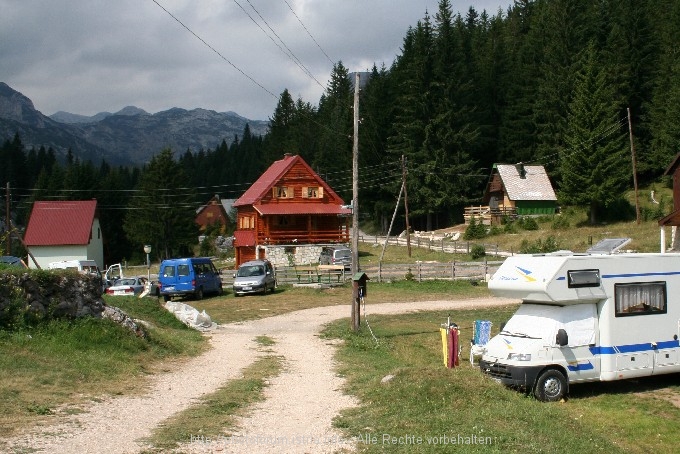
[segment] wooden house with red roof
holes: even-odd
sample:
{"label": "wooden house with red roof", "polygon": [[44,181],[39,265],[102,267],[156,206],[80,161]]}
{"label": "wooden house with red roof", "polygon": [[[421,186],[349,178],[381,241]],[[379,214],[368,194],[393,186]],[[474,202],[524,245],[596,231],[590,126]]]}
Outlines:
{"label": "wooden house with red roof", "polygon": [[237,211],[237,228],[234,234],[234,243],[237,266],[247,260],[267,258],[275,265],[306,264],[318,261],[322,247],[331,244],[345,244],[349,242],[349,218],[351,210],[342,206],[344,202],[330,187],[300,156],[287,154],[282,159],[273,163],[260,177],[233,205]]}
{"label": "wooden house with red roof", "polygon": [[[97,213],[97,201],[92,199],[87,201],[35,201],[24,235],[24,243],[41,268],[46,268],[50,262],[66,260],[95,260],[100,269],[104,269],[103,243],[102,234]],[[38,268],[32,260],[28,260],[29,268]]]}
{"label": "wooden house with red roof", "polygon": [[229,217],[224,203],[217,194],[215,195],[204,205],[199,208],[196,213],[195,223],[198,225],[200,231],[204,232],[210,225],[219,224],[221,233],[225,232],[228,225],[231,221]]}

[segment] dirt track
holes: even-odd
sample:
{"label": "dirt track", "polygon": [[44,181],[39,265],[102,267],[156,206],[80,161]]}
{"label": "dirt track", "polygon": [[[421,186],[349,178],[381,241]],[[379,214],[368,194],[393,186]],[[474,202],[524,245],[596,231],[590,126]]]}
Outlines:
{"label": "dirt track", "polygon": [[[332,420],[343,409],[355,405],[355,399],[342,393],[343,380],[335,374],[333,360],[334,347],[329,342],[319,339],[318,334],[324,324],[336,319],[349,317],[349,306],[333,306],[303,310],[259,320],[221,326],[211,333],[211,349],[183,365],[181,369],[154,377],[148,393],[141,396],[111,398],[91,406],[85,413],[60,417],[52,425],[34,428],[16,438],[0,440],[0,445],[11,452],[88,453],[136,453],[148,448],[143,439],[169,416],[188,407],[203,395],[213,392],[228,381],[239,377],[241,370],[253,362],[259,355],[255,337],[265,335],[277,341],[269,350],[285,359],[284,371],[271,381],[265,392],[266,400],[255,406],[249,416],[240,420],[239,428],[228,436],[212,442],[187,440],[178,452],[279,453],[335,452],[342,449],[353,450],[354,446],[332,427]],[[366,306],[368,314],[402,313],[423,310],[441,310],[445,313],[457,309],[506,305],[513,301],[495,298],[469,300],[379,304]]]}

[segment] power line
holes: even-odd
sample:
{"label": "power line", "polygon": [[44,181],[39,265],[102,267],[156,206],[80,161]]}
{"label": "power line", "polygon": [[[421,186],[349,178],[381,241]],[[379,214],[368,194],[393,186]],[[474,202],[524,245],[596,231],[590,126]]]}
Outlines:
{"label": "power line", "polygon": [[179,19],[170,12],[164,7],[156,0],[151,0],[184,28],[195,37],[216,54],[240,73],[269,94],[276,99],[279,99],[279,97],[266,88],[252,77],[246,73],[225,57],[218,51],[193,31]]}
{"label": "power line", "polygon": [[334,62],[319,44],[309,31],[305,25],[298,16],[290,5],[287,0],[283,0],[285,4],[286,4],[308,35],[321,51],[326,57],[331,64],[334,64]]}
{"label": "power line", "polygon": [[260,13],[249,0],[246,0],[250,6],[260,18],[267,27],[276,37],[282,45],[286,48],[287,52],[258,24],[238,2],[237,0],[233,0],[243,11],[260,30],[294,63],[309,77],[312,79],[323,89],[325,88],[314,76],[311,72],[299,59],[276,32],[273,29]]}

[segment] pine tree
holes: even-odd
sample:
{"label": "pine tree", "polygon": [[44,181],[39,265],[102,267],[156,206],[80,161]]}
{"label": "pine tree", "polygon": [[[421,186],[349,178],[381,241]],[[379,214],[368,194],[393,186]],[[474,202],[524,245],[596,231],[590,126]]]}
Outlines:
{"label": "pine tree", "polygon": [[629,180],[630,161],[626,147],[625,134],[617,117],[618,109],[614,99],[615,91],[607,77],[609,70],[597,57],[596,47],[592,41],[582,54],[581,67],[576,76],[574,96],[569,104],[568,124],[565,136],[566,149],[562,152],[561,159],[562,182],[559,193],[560,200],[568,204],[589,206],[591,224],[596,223],[600,211],[619,199]]}
{"label": "pine tree", "polygon": [[189,187],[189,181],[180,164],[174,161],[172,150],[164,149],[161,153],[153,157],[143,173],[137,187],[138,192],[132,200],[124,220],[124,229],[131,244],[143,245],[149,243],[160,258],[165,258],[191,254],[191,246],[197,242],[198,229],[194,221],[197,203],[194,190]]}

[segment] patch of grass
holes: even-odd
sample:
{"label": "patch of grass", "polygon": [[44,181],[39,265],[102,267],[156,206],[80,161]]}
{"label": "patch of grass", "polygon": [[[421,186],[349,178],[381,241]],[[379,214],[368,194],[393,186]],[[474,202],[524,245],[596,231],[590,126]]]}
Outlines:
{"label": "patch of grass", "polygon": [[[213,297],[198,301],[187,302],[199,310],[205,310],[215,322],[224,324],[233,322],[257,319],[309,308],[339,305],[350,305],[352,301],[352,285],[349,283],[342,286],[324,289],[315,289],[295,287],[291,285],[280,285],[274,293],[265,295],[248,295],[236,298],[230,293],[221,297]],[[491,296],[484,282],[434,280],[420,282],[403,280],[390,283],[369,282],[367,288],[366,304],[389,302],[405,302],[450,299],[454,294],[457,299],[463,298],[486,297]]]}
{"label": "patch of grass", "polygon": [[93,396],[133,393],[142,390],[147,376],[155,371],[155,365],[166,359],[194,355],[203,351],[207,343],[199,332],[189,329],[151,299],[119,298],[114,302],[133,316],[143,315],[150,324],[148,340],[142,339],[111,321],[89,318],[72,321],[53,321],[36,328],[10,332],[0,331],[0,382],[4,384],[0,389],[0,436],[10,436],[20,427],[34,423],[42,417],[64,411],[73,412],[73,408],[67,410],[63,408],[67,403],[76,406],[87,403]]}
{"label": "patch of grass", "polygon": [[151,452],[164,452],[195,440],[218,440],[220,436],[226,436],[236,421],[236,417],[245,415],[253,403],[263,401],[263,390],[267,385],[268,379],[279,374],[283,366],[283,360],[278,357],[269,355],[259,359],[243,370],[242,378],[229,381],[227,385],[215,392],[203,397],[200,402],[173,416],[160,425],[154,432],[149,441],[153,444],[154,448]]}
{"label": "patch of grass", "polygon": [[[460,325],[463,348],[460,368],[446,369],[443,363],[439,325],[446,321],[446,314],[431,312],[389,316],[370,316],[371,327],[379,341],[377,346],[367,328],[354,335],[346,319],[329,324],[322,335],[345,340],[337,353],[340,372],[347,378],[347,391],[360,399],[360,406],[343,412],[334,423],[349,438],[357,438],[360,452],[410,452],[437,453],[460,449],[466,452],[641,452],[674,452],[680,429],[680,410],[666,399],[655,399],[645,395],[632,394],[639,384],[626,382],[575,385],[571,389],[571,398],[565,403],[547,404],[496,383],[467,362],[474,319],[488,319],[493,321],[493,334],[497,334],[501,322],[507,320],[517,308],[513,306],[459,311],[451,314],[451,320]],[[658,377],[650,387],[669,386],[677,393],[676,379]],[[396,377],[382,384],[381,379],[390,374]],[[601,392],[619,387],[619,391]]]}

